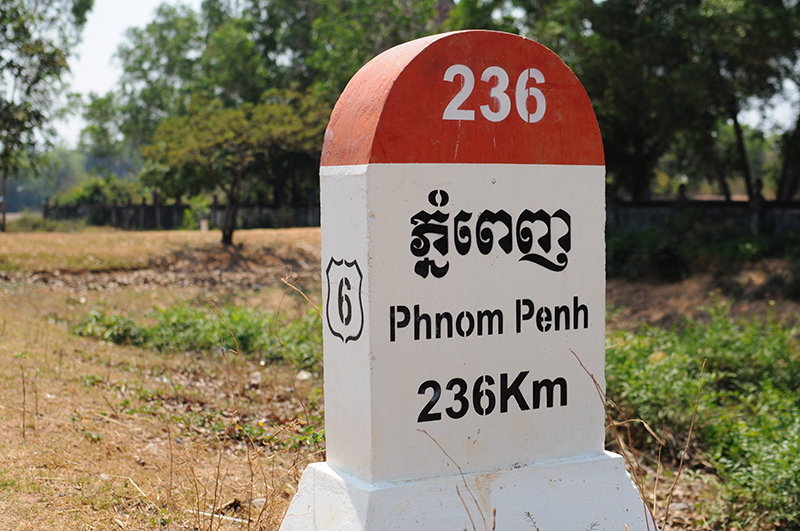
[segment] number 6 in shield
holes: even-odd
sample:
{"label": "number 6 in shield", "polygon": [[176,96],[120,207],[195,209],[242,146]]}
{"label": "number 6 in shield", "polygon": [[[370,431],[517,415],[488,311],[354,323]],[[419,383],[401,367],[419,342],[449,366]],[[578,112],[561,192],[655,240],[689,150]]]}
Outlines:
{"label": "number 6 in shield", "polygon": [[[362,273],[356,261],[335,260],[332,256],[326,269],[327,287],[326,310],[327,324],[332,334],[345,342],[358,340],[363,330],[364,323],[363,306],[361,297]],[[333,303],[336,309],[332,312],[331,307]]]}

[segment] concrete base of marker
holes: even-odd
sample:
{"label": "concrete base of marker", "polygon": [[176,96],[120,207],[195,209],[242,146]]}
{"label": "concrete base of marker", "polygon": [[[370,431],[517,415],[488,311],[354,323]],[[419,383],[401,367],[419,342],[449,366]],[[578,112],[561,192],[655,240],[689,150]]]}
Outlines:
{"label": "concrete base of marker", "polygon": [[532,520],[540,530],[614,530],[653,531],[657,529],[624,467],[623,458],[607,452],[563,460],[485,473],[457,475],[413,481],[370,483],[334,469],[325,463],[312,464],[305,471],[281,527],[280,531],[429,531],[491,530],[494,509],[496,530],[532,529]]}

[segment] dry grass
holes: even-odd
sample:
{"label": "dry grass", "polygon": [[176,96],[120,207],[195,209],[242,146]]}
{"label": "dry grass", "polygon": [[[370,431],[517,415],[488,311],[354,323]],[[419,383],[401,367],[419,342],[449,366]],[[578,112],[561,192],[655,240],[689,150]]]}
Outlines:
{"label": "dry grass", "polygon": [[[178,252],[199,251],[222,253],[219,232],[178,231],[128,232],[103,229],[76,233],[5,233],[0,238],[0,270],[11,271],[93,271],[113,269],[134,269],[148,266],[151,262]],[[236,247],[246,255],[254,249],[265,247],[278,250],[305,244],[318,249],[320,244],[320,229],[241,230],[235,233]]]}
{"label": "dry grass", "polygon": [[[243,246],[224,251],[216,242],[218,234],[193,232],[157,233],[93,232],[78,234],[9,234],[0,236],[0,267],[18,272],[0,280],[0,529],[277,529],[305,464],[323,458],[319,449],[302,442],[306,418],[300,401],[321,393],[320,377],[295,382],[295,370],[282,365],[263,366],[246,358],[190,353],[166,355],[131,347],[122,347],[74,337],[66,326],[96,303],[133,311],[185,301],[235,302],[291,312],[308,304],[293,292],[284,297],[279,277],[289,269],[306,276],[313,289],[318,263],[308,263],[319,250],[319,230],[243,231],[236,234]],[[143,268],[163,283],[133,284],[78,282],[89,269]],[[197,283],[181,284],[173,273],[180,261],[193,258],[184,268],[199,275],[220,270],[232,280],[205,287]],[[272,437],[267,444],[251,445],[241,428],[259,422]],[[45,282],[31,272],[61,270],[77,279],[74,284]],[[270,269],[259,269],[258,264],[283,255],[303,256],[309,260],[290,260]],[[236,283],[253,275],[262,277],[258,289]],[[313,415],[322,414],[306,402]]]}

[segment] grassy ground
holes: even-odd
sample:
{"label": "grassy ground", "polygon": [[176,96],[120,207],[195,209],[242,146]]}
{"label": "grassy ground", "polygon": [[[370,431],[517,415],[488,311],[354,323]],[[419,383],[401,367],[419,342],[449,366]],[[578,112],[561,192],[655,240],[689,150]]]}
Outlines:
{"label": "grassy ground", "polygon": [[225,251],[217,244],[218,234],[95,232],[72,234],[5,234],[0,239],[0,334],[0,529],[206,529],[220,525],[222,529],[276,529],[306,464],[324,458],[324,448],[311,435],[321,428],[321,376],[290,362],[262,362],[264,356],[246,352],[159,351],[83,338],[69,331],[93,308],[145,322],[157,320],[154,309],[179,306],[238,306],[283,315],[285,319],[304,315],[309,304],[280,280],[289,277],[312,294],[317,293],[319,231],[248,231],[237,234],[240,246]]}
{"label": "grassy ground", "polygon": [[[322,380],[318,322],[313,319],[320,300],[319,229],[237,231],[237,247],[222,248],[218,233],[89,231],[70,233],[13,233],[0,235],[0,529],[277,529],[307,463],[324,459]],[[608,383],[624,415],[652,422],[655,437],[636,423],[630,440],[609,435],[608,449],[627,454],[661,523],[669,506],[669,529],[791,529],[791,506],[799,490],[768,483],[799,462],[780,448],[800,440],[794,379],[790,377],[799,366],[794,330],[779,324],[777,318],[796,319],[798,303],[786,299],[742,298],[723,313],[704,313],[698,306],[712,306],[728,294],[712,272],[698,272],[678,282],[656,284],[649,280],[609,280]],[[735,270],[743,286],[755,290],[771,277],[758,268],[785,266],[760,263]],[[788,494],[772,504],[790,516],[777,520],[764,513],[764,492],[773,487]],[[770,323],[738,322],[731,316],[764,316],[776,316]],[[691,419],[700,381],[705,385],[696,423]],[[759,412],[784,423],[768,427]],[[697,377],[700,356],[712,363]],[[309,296],[310,301],[284,283],[284,279]],[[227,324],[235,331],[241,345],[232,341]],[[685,468],[675,484],[682,457]],[[765,471],[761,476],[746,473],[749,469]],[[770,430],[775,440],[758,436]]]}

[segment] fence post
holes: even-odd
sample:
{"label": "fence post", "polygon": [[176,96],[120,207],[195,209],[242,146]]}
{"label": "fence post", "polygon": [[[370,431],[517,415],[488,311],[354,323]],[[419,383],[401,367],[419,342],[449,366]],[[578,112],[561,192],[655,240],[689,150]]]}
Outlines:
{"label": "fence post", "polygon": [[159,203],[159,199],[157,191],[153,190],[152,197],[155,215],[155,230],[162,230],[161,215],[161,208]]}
{"label": "fence post", "polygon": [[750,221],[750,232],[755,235],[760,234],[764,228],[763,223],[764,198],[762,197],[763,183],[760,178],[755,180],[753,188],[753,197],[750,198],[749,205],[751,210]]}
{"label": "fence post", "polygon": [[176,229],[180,228],[181,220],[180,221],[181,207],[181,198],[178,194],[173,210],[173,224],[172,229]]}

